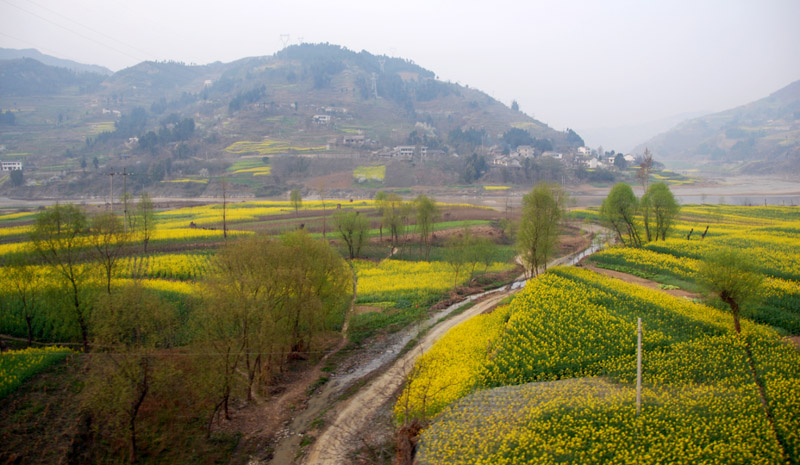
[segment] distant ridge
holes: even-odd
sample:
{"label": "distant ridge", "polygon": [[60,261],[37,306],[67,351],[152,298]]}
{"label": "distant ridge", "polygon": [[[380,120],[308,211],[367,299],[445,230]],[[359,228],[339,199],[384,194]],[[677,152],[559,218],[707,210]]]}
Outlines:
{"label": "distant ridge", "polygon": [[647,146],[658,160],[677,165],[706,165],[712,167],[726,166],[753,173],[800,172],[800,81],[796,81],[760,100],[728,110],[688,120],[636,147],[635,151],[640,154]]}
{"label": "distant ridge", "polygon": [[114,73],[107,68],[97,65],[79,63],[71,60],[59,58],[43,54],[35,49],[14,49],[0,48],[0,60],[11,60],[25,58],[31,58],[47,65],[65,68],[77,72],[88,72],[100,74],[106,77]]}

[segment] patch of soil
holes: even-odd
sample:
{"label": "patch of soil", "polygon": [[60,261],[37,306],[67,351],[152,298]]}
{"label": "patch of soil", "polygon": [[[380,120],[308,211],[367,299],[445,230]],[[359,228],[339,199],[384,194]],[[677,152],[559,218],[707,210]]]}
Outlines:
{"label": "patch of soil", "polygon": [[[70,356],[63,362],[36,376],[24,384],[20,389],[0,401],[0,463],[50,464],[65,463],[81,426],[81,402],[79,394],[83,389],[86,372],[85,363],[77,356]],[[86,448],[76,444],[75,449]]]}
{"label": "patch of soil", "polygon": [[592,238],[592,234],[583,234],[581,229],[571,225],[567,225],[564,229],[559,239],[557,256],[567,255],[574,252],[588,248],[591,244]]}
{"label": "patch of soil", "polygon": [[329,191],[332,190],[339,190],[351,188],[354,180],[352,172],[348,170],[334,173],[327,175],[314,177],[306,181],[304,185],[315,190],[322,188]]}
{"label": "patch of soil", "polygon": [[263,397],[255,395],[252,402],[242,402],[231,414],[231,420],[218,423],[215,429],[232,433],[238,432],[242,434],[240,441],[230,460],[230,464],[237,465],[269,463],[274,457],[276,444],[287,432],[287,427],[294,416],[306,408],[309,398],[309,388],[323,374],[322,369],[324,360],[312,366],[302,362],[282,375],[279,381],[269,387],[270,393]]}
{"label": "patch of soil", "polygon": [[800,337],[799,335],[795,335],[793,336],[787,336],[786,339],[796,347],[800,350]]}
{"label": "patch of soil", "polygon": [[371,312],[379,312],[384,311],[382,307],[362,305],[359,305],[354,307],[353,314],[358,315]]}
{"label": "patch of soil", "polygon": [[661,291],[676,297],[682,297],[692,299],[702,299],[701,295],[681,289],[673,289],[667,290],[661,288],[659,283],[629,274],[597,267],[593,265],[584,264],[583,267],[601,274],[622,280],[626,282],[633,283],[645,287]]}

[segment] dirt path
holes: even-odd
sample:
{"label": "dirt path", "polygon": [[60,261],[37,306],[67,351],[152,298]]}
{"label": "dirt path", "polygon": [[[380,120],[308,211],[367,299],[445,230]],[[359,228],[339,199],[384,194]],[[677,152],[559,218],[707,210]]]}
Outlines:
{"label": "dirt path", "polygon": [[617,271],[597,267],[593,265],[584,265],[583,268],[588,269],[601,274],[645,287],[661,291],[676,297],[683,297],[691,299],[702,299],[701,295],[681,289],[663,289],[660,287],[660,283],[633,275]]}
{"label": "dirt path", "polygon": [[[350,398],[347,403],[339,407],[335,418],[310,447],[303,463],[310,465],[326,464],[330,465],[348,463],[347,455],[359,441],[359,434],[368,426],[370,419],[374,418],[383,406],[392,400],[418,357],[427,351],[432,345],[452,328],[476,315],[489,311],[507,296],[516,292],[523,287],[514,282],[514,285],[488,295],[469,309],[458,315],[435,325],[413,349],[391,364],[389,368]],[[585,255],[585,251],[580,251],[552,261],[548,267],[569,263]],[[595,225],[581,225],[580,228],[591,234],[597,234],[607,230]]]}
{"label": "dirt path", "polygon": [[513,291],[503,291],[492,294],[462,313],[441,323],[428,332],[416,347],[396,361],[383,373],[349,400],[341,409],[332,423],[311,447],[304,463],[311,465],[318,465],[347,463],[347,453],[357,441],[355,436],[382,406],[393,399],[396,391],[403,383],[415,360],[448,331],[462,322],[495,306]]}

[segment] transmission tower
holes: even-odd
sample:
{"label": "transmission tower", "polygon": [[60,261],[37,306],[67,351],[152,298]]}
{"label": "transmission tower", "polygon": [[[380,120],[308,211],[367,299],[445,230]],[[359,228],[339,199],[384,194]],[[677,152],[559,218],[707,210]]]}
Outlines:
{"label": "transmission tower", "polygon": [[291,37],[290,34],[280,34],[280,41],[282,42],[283,48],[286,48],[289,42]]}
{"label": "transmission tower", "polygon": [[387,59],[383,56],[382,56],[378,58],[379,66],[380,64],[380,69],[381,73],[383,73],[385,72],[384,67],[386,60]]}
{"label": "transmission tower", "polygon": [[373,72],[371,77],[373,94],[375,99],[378,99],[379,97],[377,89],[377,77],[376,73]]}

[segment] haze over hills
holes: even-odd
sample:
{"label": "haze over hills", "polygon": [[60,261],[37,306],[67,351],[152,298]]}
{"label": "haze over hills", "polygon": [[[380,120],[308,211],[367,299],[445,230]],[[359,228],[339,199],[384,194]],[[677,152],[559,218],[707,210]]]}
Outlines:
{"label": "haze over hills", "polygon": [[0,61],[26,58],[30,58],[46,65],[64,68],[81,73],[94,73],[106,76],[113,74],[113,72],[104,66],[79,63],[71,60],[59,58],[44,54],[35,49],[16,49],[0,48]]}
{"label": "haze over hills", "polygon": [[[478,90],[436,79],[435,73],[406,60],[357,52],[329,44],[291,46],[271,56],[246,58],[229,63],[190,66],[176,62],[143,62],[105,77],[89,73],[76,73],[25,59],[0,62],[0,87],[16,90],[0,94],[0,111],[13,114],[13,124],[0,124],[0,159],[16,156],[26,164],[25,187],[16,186],[15,195],[101,195],[108,186],[107,172],[126,170],[135,174],[129,181],[132,189],[154,189],[166,195],[218,194],[218,177],[235,173],[244,163],[270,165],[272,176],[233,177],[234,190],[259,194],[272,194],[315,177],[340,173],[350,183],[354,166],[360,163],[387,164],[386,187],[472,182],[481,177],[502,176],[510,182],[530,182],[544,177],[561,179],[563,167],[546,161],[542,169],[530,162],[523,175],[516,170],[492,174],[487,159],[490,149],[507,152],[527,143],[538,155],[551,149],[570,153],[584,143],[574,131],[559,132]],[[411,147],[399,158],[398,146]],[[76,85],[76,78],[88,79],[87,85]]]}
{"label": "haze over hills", "polygon": [[700,166],[710,168],[738,169],[752,174],[800,171],[800,81],[796,81],[764,98],[748,104],[725,111],[688,120],[636,147],[634,151],[643,151],[647,146],[656,158],[670,165],[679,167]]}
{"label": "haze over hills", "polygon": [[664,132],[689,119],[699,117],[711,113],[707,111],[676,114],[669,117],[630,125],[618,126],[607,126],[585,129],[581,129],[581,135],[592,148],[601,143],[605,148],[625,153],[635,153],[634,148],[639,146],[642,141]]}

